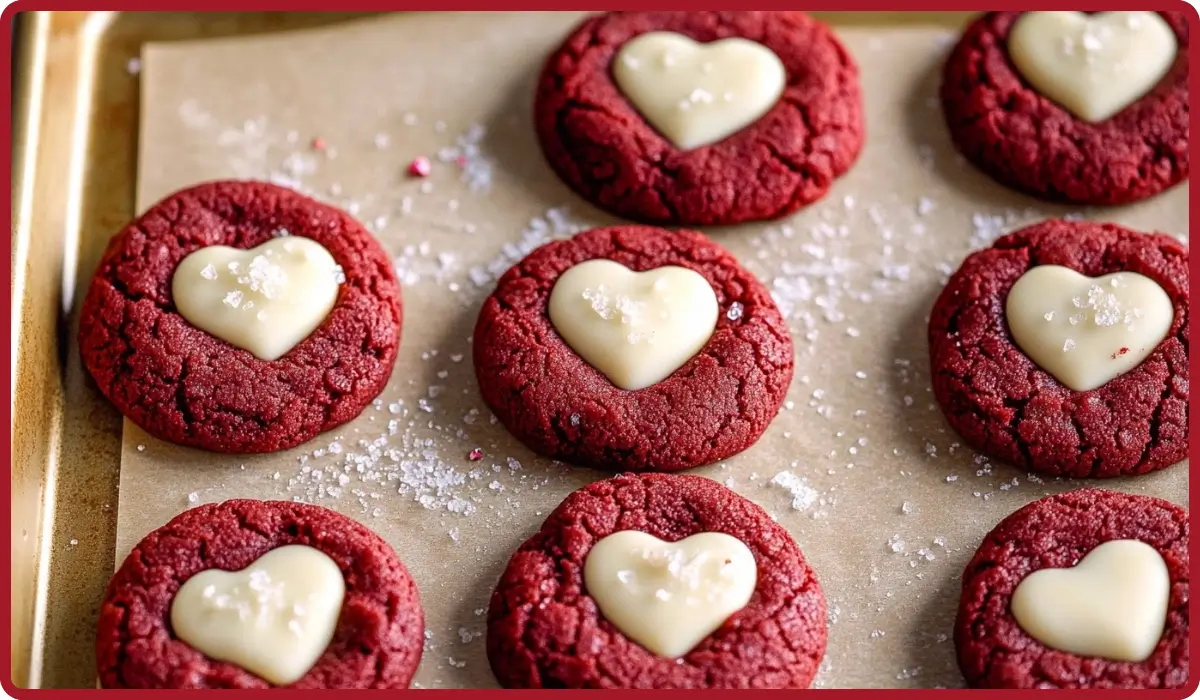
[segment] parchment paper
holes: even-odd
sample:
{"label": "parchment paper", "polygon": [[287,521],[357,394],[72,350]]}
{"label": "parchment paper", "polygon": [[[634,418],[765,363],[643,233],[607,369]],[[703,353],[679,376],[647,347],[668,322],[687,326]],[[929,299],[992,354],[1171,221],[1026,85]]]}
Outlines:
{"label": "parchment paper", "polygon": [[[470,362],[469,337],[480,303],[499,274],[540,241],[613,220],[572,195],[543,164],[530,122],[533,82],[544,58],[578,18],[574,13],[393,15],[315,31],[199,43],[149,45],[144,52],[138,210],[183,185],[223,177],[271,178],[345,207],[368,223],[394,257],[404,280],[405,321],[399,362],[387,391],[357,421],[289,452],[253,457],[227,457],[166,445],[125,423],[117,553],[122,559],[137,539],[189,506],[236,497],[299,499],[340,510],[374,528],[395,547],[418,581],[427,617],[427,647],[417,681],[421,687],[493,687],[495,683],[483,653],[487,598],[508,557],[568,492],[607,475],[537,459],[494,423],[479,398]],[[962,568],[985,532],[1017,507],[1044,495],[1096,483],[1043,481],[1003,464],[990,464],[961,445],[931,400],[925,323],[934,295],[965,254],[1018,225],[1052,215],[1092,216],[1187,237],[1187,203],[1183,187],[1141,205],[1095,212],[1045,206],[999,187],[964,163],[950,148],[936,100],[937,71],[953,37],[942,27],[879,28],[838,32],[861,65],[869,138],[861,159],[825,200],[782,222],[708,231],[772,287],[795,332],[798,366],[788,402],[759,444],[725,463],[697,469],[767,508],[794,535],[815,568],[830,603],[830,645],[816,685],[827,687],[960,687],[950,636]],[[1107,487],[1165,497],[1187,507],[1187,467],[1180,466],[1139,479],[1104,482]],[[406,165],[419,154],[432,158],[435,172],[425,181],[405,176]]]}

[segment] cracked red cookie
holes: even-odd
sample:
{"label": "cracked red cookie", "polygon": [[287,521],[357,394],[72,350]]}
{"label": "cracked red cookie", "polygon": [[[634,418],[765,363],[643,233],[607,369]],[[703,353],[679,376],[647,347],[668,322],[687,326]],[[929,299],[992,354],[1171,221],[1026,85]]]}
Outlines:
{"label": "cracked red cookie", "polygon": [[[487,652],[490,664],[501,685],[508,688],[808,688],[826,647],[826,605],[819,583],[790,534],[759,507],[710,479],[691,475],[625,474],[589,485],[569,495],[512,557],[492,596],[488,614]],[[630,638],[600,612],[595,596],[584,585],[593,547],[616,532],[639,531],[671,544],[702,533],[722,533],[739,541],[752,553],[758,573],[749,602],[678,659],[658,656]]]}
{"label": "cracked red cookie", "polygon": [[[1141,474],[1173,465],[1187,458],[1189,381],[1188,354],[1189,302],[1188,248],[1166,234],[1144,234],[1111,224],[1080,221],[1047,220],[1002,237],[991,248],[972,253],[950,279],[934,304],[928,330],[933,391],[949,423],[973,449],[1029,470],[1055,476],[1096,478]],[[1119,272],[1139,273],[1157,284],[1169,299],[1174,315],[1167,336],[1139,365],[1090,391],[1075,391],[1051,376],[1016,345],[1006,319],[1006,300],[1015,283],[1033,267],[1046,265],[1062,266],[1092,278]]]}
{"label": "cracked red cookie", "polygon": [[940,92],[945,119],[956,146],[967,159],[1000,183],[1043,199],[1097,205],[1121,205],[1148,198],[1188,178],[1189,172],[1189,27],[1183,12],[1159,12],[1174,33],[1179,47],[1173,65],[1152,90],[1110,118],[1093,123],[1080,118],[1032,88],[1013,63],[1007,43],[1020,12],[990,12],[970,24],[946,61]]}
{"label": "cracked red cookie", "polygon": [[[1178,688],[1186,686],[1190,664],[1189,633],[1189,524],[1187,511],[1161,499],[1096,489],[1085,489],[1043,498],[1015,511],[988,534],[964,572],[962,595],[954,631],[959,666],[969,685],[976,688]],[[1033,572],[1048,569],[1071,569],[1102,544],[1131,539],[1148,545],[1161,556],[1169,583],[1164,628],[1150,655],[1140,662],[1072,654],[1043,644],[1023,630],[1012,610],[1013,594]]]}
{"label": "cracked red cookie", "polygon": [[[473,336],[474,365],[483,400],[509,432],[539,454],[574,464],[612,471],[676,471],[715,462],[742,451],[758,439],[779,410],[792,377],[794,354],[788,329],[768,290],[729,253],[696,231],[673,232],[639,225],[595,229],[539,247],[507,272],[482,307]],[[564,273],[585,261],[607,259],[639,272],[675,265],[698,273],[712,287],[717,307],[715,330],[699,351],[663,380],[635,391],[620,388],[568,346],[550,321],[549,304],[553,288]]]}
{"label": "cracked red cookie", "polygon": [[[580,195],[600,207],[638,222],[688,225],[717,225],[778,218],[823,197],[835,179],[849,169],[864,145],[864,119],[857,67],[850,55],[827,27],[803,12],[649,12],[612,12],[586,19],[549,58],[540,77],[534,109],[535,124],[545,157],[563,181]],[[737,36],[765,46],[781,60],[785,76],[783,92],[772,108],[751,124],[715,143],[684,151],[656,130],[620,90],[611,71],[615,56],[628,41],[649,32],[673,32],[703,43]]]}
{"label": "cracked red cookie", "polygon": [[[344,212],[287,189],[263,182],[208,182],[172,194],[150,208],[113,238],[102,258],[81,309],[79,339],[82,361],[103,394],[127,417],[154,436],[175,443],[219,452],[258,453],[287,449],[353,419],[382,391],[391,373],[400,341],[401,315],[400,289],[389,257],[362,224]],[[327,250],[344,274],[331,311],[313,332],[276,360],[266,361],[191,324],[181,314],[172,293],[172,279],[183,258],[208,245],[252,249],[285,232],[314,241]]]}
{"label": "cracked red cookie", "polygon": [[331,510],[299,503],[246,500],[232,500],[190,509],[148,535],[134,547],[108,585],[100,610],[95,651],[101,687],[193,689],[278,687],[236,665],[210,658],[180,639],[170,623],[172,602],[180,588],[192,577],[206,570],[240,571],[269,552],[288,545],[301,545],[318,550],[333,560],[344,578],[345,591],[331,642],[309,670],[288,688],[407,689],[421,657],[424,638],[423,614],[416,585],[390,546],[368,528]]}

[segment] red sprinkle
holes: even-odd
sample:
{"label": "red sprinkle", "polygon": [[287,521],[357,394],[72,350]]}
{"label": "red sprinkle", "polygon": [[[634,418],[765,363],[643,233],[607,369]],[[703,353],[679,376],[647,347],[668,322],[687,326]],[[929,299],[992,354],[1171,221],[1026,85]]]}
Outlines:
{"label": "red sprinkle", "polygon": [[408,173],[413,176],[421,177],[425,177],[429,175],[431,171],[431,164],[429,159],[424,156],[417,156],[410,164],[408,168]]}
{"label": "red sprinkle", "polygon": [[478,461],[482,459],[484,453],[481,448],[472,449],[468,455],[469,460],[474,461]]}
{"label": "red sprinkle", "polygon": [[326,147],[326,143],[323,138],[317,137],[312,140],[311,144],[312,148],[319,151],[323,151]]}
{"label": "red sprinkle", "polygon": [[455,162],[458,167],[462,168],[466,166],[468,161],[466,157],[461,155],[456,158]]}
{"label": "red sprinkle", "polygon": [[1114,353],[1110,358],[1115,360],[1118,357],[1128,353],[1130,349],[1127,347],[1121,347],[1118,352]]}

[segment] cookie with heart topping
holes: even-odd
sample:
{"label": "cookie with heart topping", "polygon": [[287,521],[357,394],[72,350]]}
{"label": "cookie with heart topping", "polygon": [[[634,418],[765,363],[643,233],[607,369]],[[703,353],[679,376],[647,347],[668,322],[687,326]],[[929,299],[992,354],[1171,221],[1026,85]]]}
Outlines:
{"label": "cookie with heart topping", "polygon": [[810,685],[826,647],[826,604],[818,581],[792,537],[758,506],[710,479],[691,475],[625,474],[587,486],[569,495],[512,557],[492,596],[488,613],[487,655],[496,678],[505,688],[715,688],[804,689]]}
{"label": "cookie with heart topping", "polygon": [[474,365],[483,400],[508,430],[537,453],[573,464],[615,471],[676,471],[719,461],[753,445],[777,413],[793,376],[793,348],[786,324],[767,289],[729,253],[699,233],[632,226],[594,229],[538,248],[503,275],[482,308],[473,335]]}
{"label": "cookie with heart topping", "polygon": [[368,528],[331,510],[299,503],[246,500],[232,500],[190,509],[148,535],[134,547],[108,585],[99,613],[96,647],[97,667],[102,688],[217,689],[221,688],[406,689],[421,659],[424,639],[423,614],[416,585],[390,546]]}
{"label": "cookie with heart topping", "polygon": [[1147,198],[1189,178],[1189,26],[1184,12],[991,12],[972,22],[946,61],[940,93],[945,119],[958,150],[976,166],[1004,185],[1045,199],[1097,205],[1121,205]]}
{"label": "cookie with heart topping", "polygon": [[822,197],[856,159],[864,142],[864,118],[857,66],[850,55],[827,27],[803,12],[711,11],[635,11],[607,13],[584,20],[549,58],[540,77],[534,108],[535,125],[546,160],[564,182],[584,198],[620,216],[647,223],[691,225],[729,224],[782,217]]}
{"label": "cookie with heart topping", "polygon": [[1187,511],[1161,499],[1094,489],[1084,489],[1043,498],[1015,511],[987,535],[964,572],[962,595],[954,631],[959,665],[969,685],[978,688],[1123,688],[1181,688],[1187,685],[1190,666],[1189,631],[1189,519]]}
{"label": "cookie with heart topping", "polygon": [[1063,477],[1110,477],[1141,474],[1173,465],[1187,458],[1189,382],[1188,349],[1189,311],[1188,246],[1165,234],[1144,234],[1114,225],[1081,221],[1049,220],[1003,236],[991,248],[972,253],[952,276],[934,304],[928,330],[933,391],[949,423],[973,449],[1032,471]]}
{"label": "cookie with heart topping", "polygon": [[153,436],[176,443],[219,452],[246,453],[270,452],[294,446],[356,417],[383,389],[392,371],[400,340],[401,316],[400,289],[389,257],[362,224],[344,212],[292,191],[265,182],[209,182],[172,194],[150,208],[111,240],[93,279],[80,314],[79,346],[83,362],[102,393],[126,416]]}

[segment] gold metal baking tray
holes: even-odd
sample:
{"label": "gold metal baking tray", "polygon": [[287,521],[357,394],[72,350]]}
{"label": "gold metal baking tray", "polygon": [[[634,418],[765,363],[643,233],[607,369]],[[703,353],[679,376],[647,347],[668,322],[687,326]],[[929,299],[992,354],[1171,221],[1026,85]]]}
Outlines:
{"label": "gold metal baking tray", "polygon": [[[331,24],[362,16],[342,13],[195,13],[27,12],[18,16],[14,103],[12,278],[12,457],[12,618],[11,629],[13,681],[19,687],[93,687],[93,625],[114,558],[121,419],[90,384],[74,350],[75,310],[107,240],[133,213],[138,111],[137,59],[142,43],[280,31]],[[816,13],[833,25],[893,25],[915,22],[961,25],[969,13],[836,13]]]}

